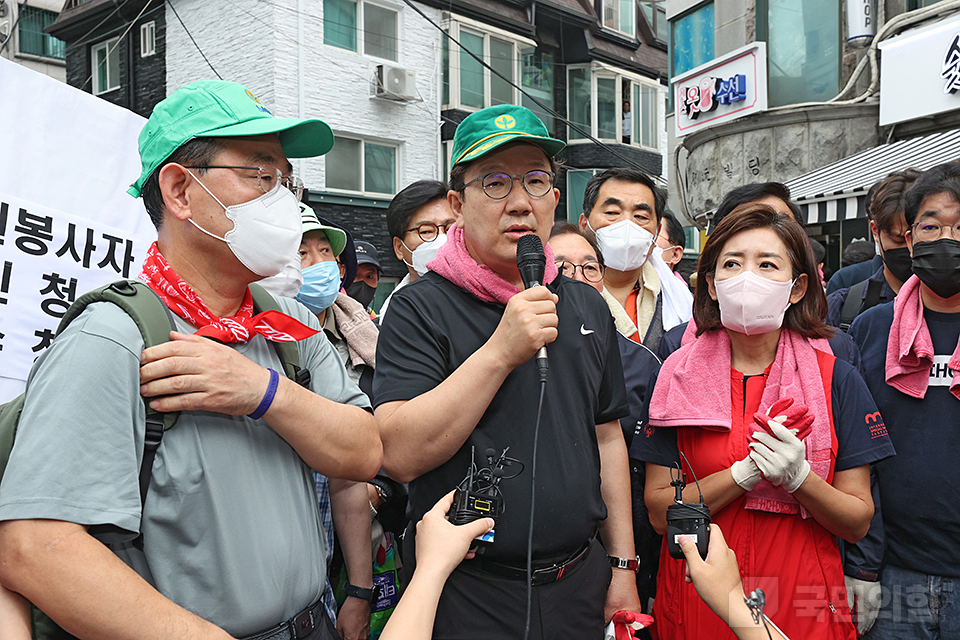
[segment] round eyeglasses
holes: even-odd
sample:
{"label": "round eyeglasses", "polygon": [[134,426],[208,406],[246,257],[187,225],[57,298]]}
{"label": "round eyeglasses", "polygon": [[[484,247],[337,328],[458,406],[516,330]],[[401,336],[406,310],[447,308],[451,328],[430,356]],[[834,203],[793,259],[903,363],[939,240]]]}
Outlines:
{"label": "round eyeglasses", "polygon": [[234,166],[217,165],[208,165],[204,166],[196,166],[184,167],[190,169],[220,169],[243,170],[257,173],[256,177],[248,176],[256,180],[258,188],[265,193],[271,191],[277,182],[282,186],[289,190],[294,194],[298,201],[301,200],[304,189],[304,184],[300,178],[294,175],[284,176],[281,170],[277,168],[266,169],[262,167]]}
{"label": "round eyeglasses", "polygon": [[449,228],[454,224],[453,220],[438,225],[433,223],[424,223],[414,227],[405,230],[405,233],[416,231],[420,239],[425,242],[431,242],[437,238],[440,233],[446,234]]}
{"label": "round eyeglasses", "polygon": [[518,175],[511,175],[503,173],[491,173],[480,176],[464,184],[463,189],[479,180],[484,193],[489,197],[496,200],[503,199],[511,193],[515,179],[520,179],[524,189],[531,197],[539,198],[544,196],[552,190],[555,173],[542,170],[533,170],[524,174]]}
{"label": "round eyeglasses", "polygon": [[565,261],[555,263],[562,275],[572,278],[575,277],[576,271],[579,267],[585,281],[593,283],[600,282],[603,278],[605,267],[597,262],[590,262],[583,264],[577,264]]}
{"label": "round eyeglasses", "polygon": [[913,232],[914,240],[924,242],[931,242],[939,239],[942,235],[944,229],[947,229],[951,237],[956,240],[960,240],[960,221],[951,225],[946,225],[931,221],[929,222],[918,222],[913,225]]}

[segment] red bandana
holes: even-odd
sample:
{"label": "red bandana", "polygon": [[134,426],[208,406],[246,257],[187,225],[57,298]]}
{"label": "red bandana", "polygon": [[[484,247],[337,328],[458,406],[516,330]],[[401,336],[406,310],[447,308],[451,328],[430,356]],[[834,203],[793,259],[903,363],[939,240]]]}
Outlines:
{"label": "red bandana", "polygon": [[253,316],[253,297],[248,288],[236,316],[228,318],[219,318],[210,311],[192,288],[167,263],[154,242],[148,251],[140,277],[163,301],[177,315],[199,328],[194,335],[212,338],[225,343],[246,342],[258,334],[268,340],[280,342],[293,342],[307,338],[320,332],[279,311],[269,310]]}

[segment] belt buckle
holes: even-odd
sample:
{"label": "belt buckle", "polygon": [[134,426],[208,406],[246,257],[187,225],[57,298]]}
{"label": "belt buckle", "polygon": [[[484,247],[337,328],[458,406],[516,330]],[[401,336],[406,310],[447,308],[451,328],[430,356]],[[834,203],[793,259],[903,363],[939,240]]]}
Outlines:
{"label": "belt buckle", "polygon": [[312,607],[294,617],[290,622],[290,628],[291,638],[295,640],[306,637],[316,628],[316,622]]}
{"label": "belt buckle", "polygon": [[[532,571],[531,578],[531,584],[545,584],[556,581],[560,578],[557,573],[559,571],[561,576],[563,569],[560,564],[556,563],[550,566],[537,569]],[[538,582],[538,578],[542,578],[543,582]]]}

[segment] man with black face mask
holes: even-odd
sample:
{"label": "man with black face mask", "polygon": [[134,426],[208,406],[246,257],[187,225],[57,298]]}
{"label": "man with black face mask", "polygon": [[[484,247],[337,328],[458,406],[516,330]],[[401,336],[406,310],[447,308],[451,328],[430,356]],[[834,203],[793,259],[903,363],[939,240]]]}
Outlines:
{"label": "man with black face mask", "polygon": [[960,611],[949,593],[960,574],[960,550],[956,544],[960,521],[960,502],[943,498],[960,480],[957,453],[960,448],[960,246],[960,163],[937,165],[920,176],[906,195],[905,218],[908,228],[905,236],[914,274],[905,281],[894,302],[879,305],[858,316],[849,331],[861,350],[864,377],[880,410],[870,427],[875,435],[888,431],[898,455],[876,465],[886,542],[885,565],[881,579],[884,591],[878,620],[868,636],[872,640],[894,638],[959,637]]}
{"label": "man with black face mask", "polygon": [[918,170],[911,168],[890,174],[876,185],[869,207],[870,229],[879,248],[884,265],[869,278],[851,286],[839,289],[827,295],[828,313],[825,322],[846,332],[856,316],[873,306],[893,300],[902,285],[912,274],[911,259],[906,243],[905,234],[907,227],[904,216],[905,194],[920,174]]}

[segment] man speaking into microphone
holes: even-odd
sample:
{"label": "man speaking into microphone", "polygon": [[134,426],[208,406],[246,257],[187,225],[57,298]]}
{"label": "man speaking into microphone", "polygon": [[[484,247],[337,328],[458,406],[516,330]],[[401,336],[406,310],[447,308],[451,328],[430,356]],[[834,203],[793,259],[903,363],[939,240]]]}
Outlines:
{"label": "man speaking into microphone", "polygon": [[[506,468],[500,486],[503,508],[491,542],[473,559],[464,561],[446,583],[436,616],[434,639],[523,637],[527,608],[527,545],[533,508],[531,639],[601,639],[604,624],[618,610],[640,611],[636,588],[627,453],[618,419],[628,411],[614,323],[604,302],[594,288],[559,274],[550,249],[546,246],[545,285],[525,288],[517,262],[517,242],[523,235],[536,234],[545,246],[559,199],[554,156],[564,148],[531,111],[512,104],[479,110],[462,121],[455,132],[448,198],[456,220],[428,273],[395,295],[379,341],[374,389],[387,473],[409,484],[409,514],[414,524],[443,496],[463,481],[477,451],[477,464],[484,467],[483,452],[493,449],[519,461]],[[531,505],[531,482],[541,380],[535,356],[546,345],[549,356],[536,454],[535,499]],[[412,526],[405,539],[405,568],[413,566],[414,532]]]}

